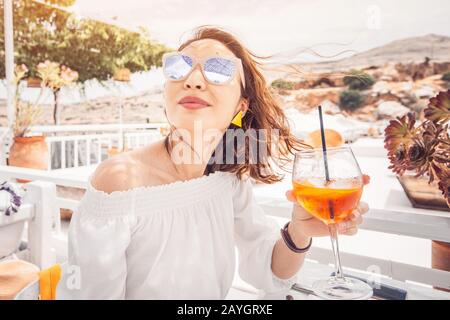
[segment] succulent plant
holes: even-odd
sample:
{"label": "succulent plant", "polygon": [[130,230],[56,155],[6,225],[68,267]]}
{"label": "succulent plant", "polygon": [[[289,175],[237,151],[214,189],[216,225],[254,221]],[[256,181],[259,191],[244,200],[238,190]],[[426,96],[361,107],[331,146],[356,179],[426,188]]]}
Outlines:
{"label": "succulent plant", "polygon": [[448,123],[450,119],[450,90],[445,92],[441,92],[435,97],[430,99],[428,107],[425,110],[425,121],[416,126],[416,119],[413,113],[391,120],[385,131],[385,147],[388,152],[388,156],[390,163],[389,169],[398,174],[401,175],[408,171],[415,171],[416,177],[427,175],[430,183],[436,180],[439,188],[442,192],[449,206],[450,206],[450,196],[449,192],[450,184],[450,150],[449,127]]}
{"label": "succulent plant", "polygon": [[450,119],[450,89],[439,93],[436,97],[431,98],[428,107],[424,111],[425,117],[429,120],[435,122],[443,123],[447,123]]}
{"label": "succulent plant", "polygon": [[445,170],[447,171],[442,172],[441,176],[441,180],[438,182],[438,186],[441,191],[442,191],[444,196],[447,200],[447,204],[450,196],[450,175],[449,170]]}

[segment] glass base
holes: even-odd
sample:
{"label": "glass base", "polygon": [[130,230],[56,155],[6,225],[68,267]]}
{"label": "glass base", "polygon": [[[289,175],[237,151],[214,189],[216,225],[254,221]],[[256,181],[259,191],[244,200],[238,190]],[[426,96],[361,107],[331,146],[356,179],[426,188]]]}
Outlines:
{"label": "glass base", "polygon": [[373,296],[373,291],[371,287],[366,283],[360,280],[349,277],[341,278],[331,277],[327,279],[319,280],[313,283],[313,290],[316,295],[324,299],[333,300],[366,300]]}

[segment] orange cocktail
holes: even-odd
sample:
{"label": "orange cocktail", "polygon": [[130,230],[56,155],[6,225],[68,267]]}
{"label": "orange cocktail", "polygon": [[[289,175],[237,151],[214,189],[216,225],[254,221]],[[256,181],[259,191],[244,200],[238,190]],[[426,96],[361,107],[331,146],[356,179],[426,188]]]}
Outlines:
{"label": "orange cocktail", "polygon": [[[349,218],[358,205],[363,192],[363,177],[358,163],[349,145],[339,147],[301,150],[295,154],[292,176],[293,192],[299,205],[316,218],[326,224],[329,230],[335,265],[335,275],[324,279],[316,280],[312,286],[314,293],[321,298],[334,300],[343,299],[369,299],[373,293],[372,289],[366,282],[347,276],[343,275],[339,252],[338,235],[341,230],[337,224]],[[344,233],[348,230],[341,229]]]}
{"label": "orange cocktail", "polygon": [[295,196],[300,205],[317,218],[328,224],[338,223],[342,221],[351,214],[358,204],[362,194],[362,185],[359,179],[341,179],[338,181],[331,181],[327,183],[313,183],[308,180],[293,181],[293,188]]}

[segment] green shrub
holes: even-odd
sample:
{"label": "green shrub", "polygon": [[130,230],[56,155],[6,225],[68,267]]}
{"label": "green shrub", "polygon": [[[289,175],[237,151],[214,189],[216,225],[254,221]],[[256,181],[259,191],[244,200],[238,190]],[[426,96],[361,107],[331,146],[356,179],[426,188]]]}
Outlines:
{"label": "green shrub", "polygon": [[274,80],[271,84],[272,87],[274,88],[288,90],[293,90],[295,85],[295,82],[283,80],[284,79],[276,79],[278,80]]}
{"label": "green shrub", "polygon": [[370,75],[361,71],[356,70],[352,70],[348,75],[343,78],[343,80],[344,84],[348,86],[350,90],[364,90],[370,88],[375,82],[374,78]]}
{"label": "green shrub", "polygon": [[351,111],[355,110],[361,106],[364,100],[364,99],[360,92],[356,90],[346,90],[348,91],[343,91],[340,95],[339,99],[340,107],[345,110],[349,110]]}
{"label": "green shrub", "polygon": [[447,71],[449,72],[444,73],[442,77],[442,81],[443,80],[447,82],[450,82],[450,71]]}

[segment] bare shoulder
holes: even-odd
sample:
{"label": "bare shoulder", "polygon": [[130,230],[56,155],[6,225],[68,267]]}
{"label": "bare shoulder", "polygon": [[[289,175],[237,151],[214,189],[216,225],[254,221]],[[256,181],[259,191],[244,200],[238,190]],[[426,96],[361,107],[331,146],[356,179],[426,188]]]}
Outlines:
{"label": "bare shoulder", "polygon": [[153,160],[160,159],[158,143],[154,143],[145,147],[135,149],[131,151],[120,154],[106,160],[99,164],[94,173],[91,181],[92,185],[95,189],[109,193],[116,191],[124,191],[145,185],[156,185],[161,183],[161,172],[166,171],[159,167],[158,161]]}
{"label": "bare shoulder", "polygon": [[117,155],[104,161],[99,164],[94,173],[91,181],[92,185],[95,189],[109,193],[116,191],[124,191],[132,188],[139,184],[141,178],[139,173],[142,172],[142,166],[133,156],[128,153]]}

